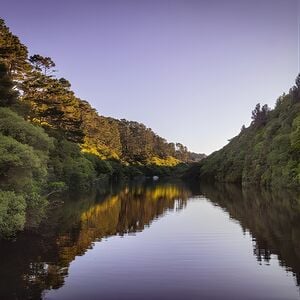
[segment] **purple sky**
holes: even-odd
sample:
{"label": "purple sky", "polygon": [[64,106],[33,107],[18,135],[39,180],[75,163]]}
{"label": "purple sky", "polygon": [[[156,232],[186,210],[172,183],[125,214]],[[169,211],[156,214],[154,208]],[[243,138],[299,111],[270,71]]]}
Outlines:
{"label": "purple sky", "polygon": [[291,87],[297,74],[297,0],[180,0],[112,0],[102,1],[54,0],[50,1],[34,0],[0,0],[1,8],[0,17],[4,18],[11,29],[28,47],[31,54],[37,53],[52,57],[57,64],[58,76],[62,76],[71,81],[73,89],[80,98],[87,100],[98,110],[100,114],[142,122],[170,141],[180,142],[188,146],[192,151],[209,153],[225,145],[228,139],[237,134],[243,124],[249,125],[251,112],[257,102],[274,105],[276,98]]}

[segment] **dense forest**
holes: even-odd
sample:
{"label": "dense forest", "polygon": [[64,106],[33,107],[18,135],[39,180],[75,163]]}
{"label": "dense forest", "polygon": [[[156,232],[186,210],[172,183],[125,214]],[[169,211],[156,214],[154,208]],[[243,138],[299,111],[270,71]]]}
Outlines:
{"label": "dense forest", "polygon": [[175,170],[179,172],[187,168],[187,163],[202,159],[204,155],[189,152],[185,146],[168,142],[141,123],[115,119],[102,116],[86,101],[78,98],[71,89],[71,83],[64,78],[56,78],[56,65],[50,57],[44,57],[38,54],[29,56],[27,48],[6,26],[4,20],[0,20],[0,184],[0,236],[8,236],[23,228],[28,216],[35,215],[35,222],[30,223],[38,223],[38,216],[42,216],[48,202],[47,198],[55,192],[76,189],[83,191],[88,189],[100,180],[116,180],[122,177],[129,178],[141,175],[173,175]]}
{"label": "dense forest", "polygon": [[238,183],[245,185],[253,184],[271,187],[281,186],[290,187],[299,187],[300,181],[300,74],[296,79],[296,85],[291,88],[288,94],[284,94],[278,98],[274,109],[270,109],[267,105],[263,105],[257,104],[255,108],[252,112],[252,121],[249,127],[242,126],[240,133],[236,137],[232,138],[226,146],[210,155],[204,160],[190,168],[185,176],[205,180]]}

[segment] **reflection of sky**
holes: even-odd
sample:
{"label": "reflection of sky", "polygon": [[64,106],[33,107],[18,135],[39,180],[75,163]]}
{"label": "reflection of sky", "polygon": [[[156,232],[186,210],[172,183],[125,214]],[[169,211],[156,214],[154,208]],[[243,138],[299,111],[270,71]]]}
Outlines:
{"label": "reflection of sky", "polygon": [[33,0],[22,1],[12,0],[1,0],[1,15],[16,34],[28,45],[31,52],[53,57],[57,64],[60,76],[64,76],[72,82],[77,95],[90,101],[102,114],[144,122],[158,133],[170,140],[182,142],[195,151],[208,153],[224,145],[228,139],[238,133],[242,125],[249,122],[252,110],[257,102],[264,102],[273,105],[277,97],[292,85],[297,72],[297,0],[162,0],[132,0],[100,1],[56,0],[48,2]]}
{"label": "reflection of sky", "polygon": [[285,272],[279,265],[277,259],[273,256],[269,265],[259,265],[253,253],[252,239],[249,234],[244,235],[238,223],[230,219],[227,213],[213,205],[205,199],[195,199],[188,202],[186,209],[175,212],[169,212],[163,217],[153,222],[151,226],[133,236],[113,237],[101,242],[96,242],[93,250],[88,250],[84,256],[78,257],[70,264],[69,275],[64,286],[58,290],[52,290],[46,294],[46,299],[112,299],[200,299],[200,295],[207,299],[298,299],[299,295],[291,274]]}

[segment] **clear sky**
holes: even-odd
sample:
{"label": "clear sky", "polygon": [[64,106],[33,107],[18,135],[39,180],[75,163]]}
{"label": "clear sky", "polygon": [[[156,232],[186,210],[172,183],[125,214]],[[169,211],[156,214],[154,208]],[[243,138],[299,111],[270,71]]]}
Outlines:
{"label": "clear sky", "polygon": [[290,89],[298,72],[297,50],[298,52],[297,0],[118,0],[54,0],[50,1],[34,0],[0,0],[0,15],[11,29],[28,47],[31,55],[36,53],[51,57],[56,63],[59,76],[67,78],[72,84],[72,88],[80,98],[87,100],[103,115],[139,121],[152,128],[155,132],[171,141],[184,143],[192,151],[209,153],[220,148],[226,144],[228,139],[237,134],[243,124],[249,125],[252,108],[259,102],[273,106],[278,96]]}

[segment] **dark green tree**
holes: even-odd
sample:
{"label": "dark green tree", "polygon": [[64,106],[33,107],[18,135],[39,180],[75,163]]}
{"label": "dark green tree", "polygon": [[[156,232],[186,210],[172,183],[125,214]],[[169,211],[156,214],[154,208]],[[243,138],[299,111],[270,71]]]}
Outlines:
{"label": "dark green tree", "polygon": [[267,104],[266,104],[261,107],[260,103],[258,103],[255,108],[252,112],[252,124],[259,126],[264,125],[265,125],[267,121],[267,117],[268,113],[270,110]]}
{"label": "dark green tree", "polygon": [[18,93],[14,88],[14,84],[9,75],[9,73],[7,67],[4,63],[0,63],[0,106],[10,106],[14,105],[17,101]]}
{"label": "dark green tree", "polygon": [[22,80],[25,74],[30,70],[30,66],[27,60],[28,54],[27,47],[20,42],[19,38],[12,34],[9,29],[5,24],[4,20],[0,18],[0,62],[5,64],[7,68],[7,71],[12,80]]}
{"label": "dark green tree", "polygon": [[33,66],[35,70],[42,72],[46,76],[48,76],[55,72],[56,71],[52,69],[55,67],[55,63],[53,61],[50,57],[44,57],[38,54],[34,54],[36,55],[30,56],[29,60],[30,62]]}

